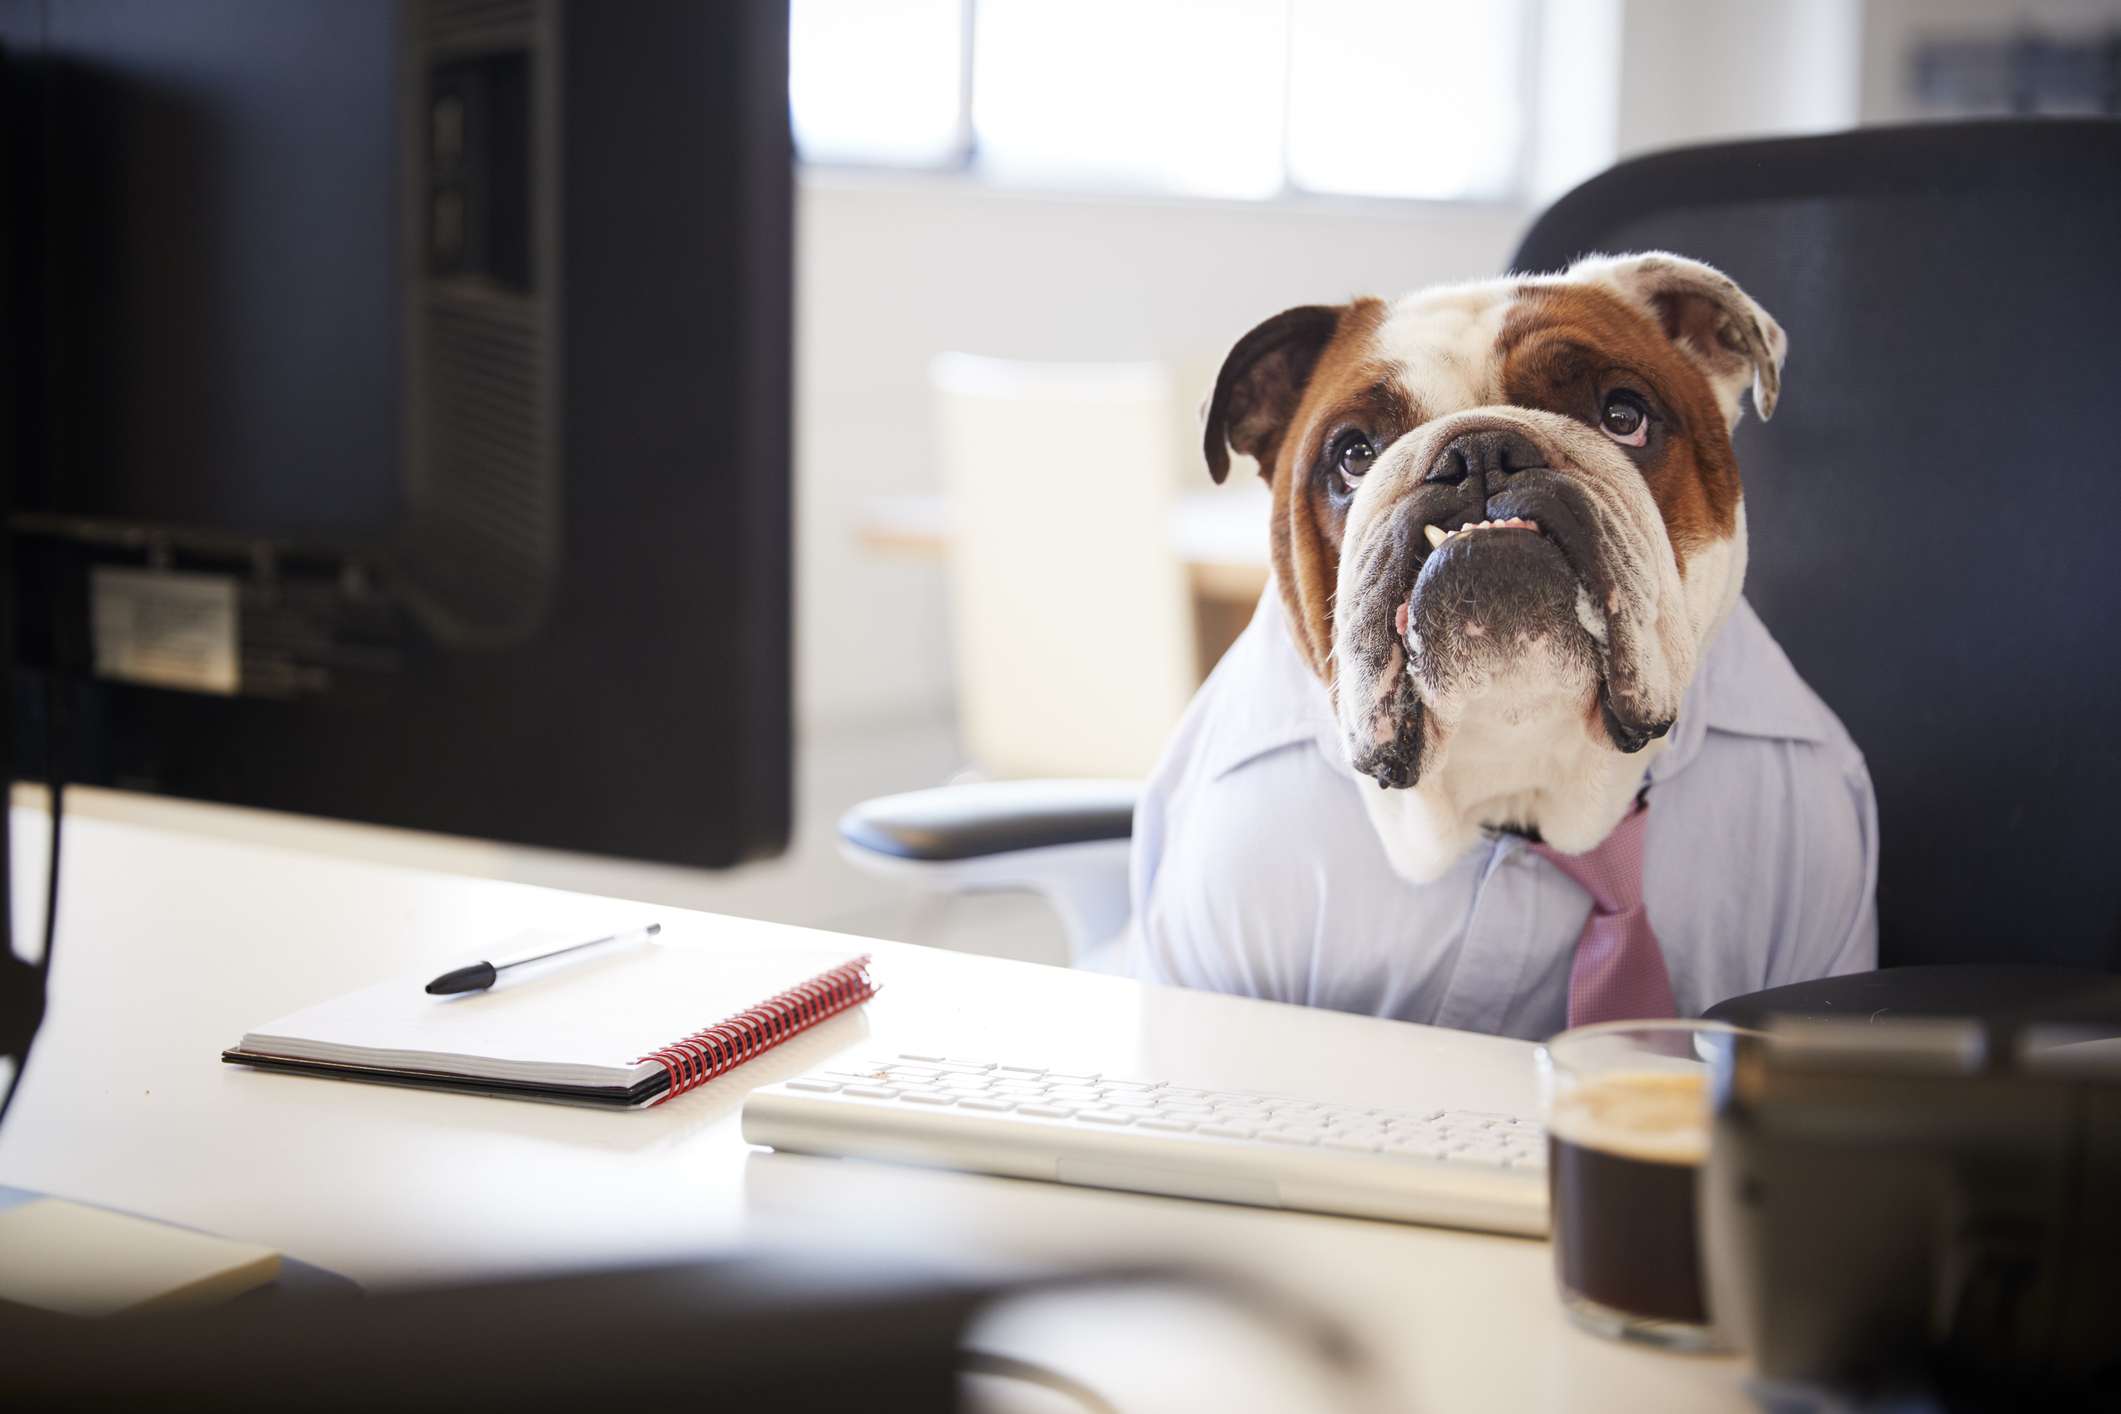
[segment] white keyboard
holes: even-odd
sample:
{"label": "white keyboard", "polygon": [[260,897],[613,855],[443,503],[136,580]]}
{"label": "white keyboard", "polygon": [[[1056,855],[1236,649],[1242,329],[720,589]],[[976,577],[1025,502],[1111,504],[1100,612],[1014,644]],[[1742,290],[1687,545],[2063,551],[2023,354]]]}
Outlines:
{"label": "white keyboard", "polygon": [[1152,1193],[1539,1236],[1547,1232],[1546,1137],[1540,1124],[1518,1116],[1437,1108],[1401,1111],[1326,1103],[1270,1093],[1183,1087],[1150,1080],[934,1055],[902,1054],[843,1062],[751,1093],[744,1106],[741,1131],[749,1143],[802,1153],[861,1158]]}

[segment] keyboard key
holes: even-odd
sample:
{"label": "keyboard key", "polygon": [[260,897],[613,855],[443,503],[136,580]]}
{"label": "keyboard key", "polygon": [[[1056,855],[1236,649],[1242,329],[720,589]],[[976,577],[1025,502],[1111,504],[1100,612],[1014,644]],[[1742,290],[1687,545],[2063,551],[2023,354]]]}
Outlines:
{"label": "keyboard key", "polygon": [[1207,1092],[1197,1090],[1166,1086],[1161,1088],[1161,1093],[1166,1096],[1191,1099],[1204,1098]]}
{"label": "keyboard key", "polygon": [[961,1109],[997,1112],[1006,1112],[1016,1107],[1014,1101],[1000,1098],[982,1098],[975,1097],[962,1099],[958,1103]]}
{"label": "keyboard key", "polygon": [[1445,1150],[1444,1157],[1447,1162],[1468,1164],[1495,1165],[1501,1157],[1501,1151],[1482,1147],[1462,1147]]}
{"label": "keyboard key", "polygon": [[900,1053],[898,1059],[906,1061],[929,1063],[939,1062],[943,1060],[943,1056],[911,1053]]}
{"label": "keyboard key", "polygon": [[1049,1080],[1059,1082],[1089,1083],[1097,1081],[1100,1077],[1099,1072],[1078,1072],[1048,1069],[1045,1073]]}
{"label": "keyboard key", "polygon": [[1128,1114],[1099,1111],[1086,1111],[1077,1115],[1078,1120],[1102,1125],[1123,1126],[1133,1122],[1134,1117]]}
{"label": "keyboard key", "polygon": [[1078,1113],[1075,1109],[1061,1106],[1045,1105],[1020,1105],[1016,1112],[1021,1115],[1054,1119],[1064,1119],[1073,1117]]}
{"label": "keyboard key", "polygon": [[1329,1137],[1318,1142],[1321,1148],[1336,1150],[1346,1152],[1367,1153],[1376,1152],[1379,1146],[1364,1140],[1335,1137]]}
{"label": "keyboard key", "polygon": [[1132,1093],[1145,1093],[1159,1088],[1155,1082],[1108,1079],[1100,1082],[1100,1088],[1109,1091],[1116,1091]]}
{"label": "keyboard key", "polygon": [[787,1089],[823,1093],[834,1093],[842,1088],[842,1082],[813,1079],[798,1079],[787,1082]]}
{"label": "keyboard key", "polygon": [[969,1067],[984,1070],[991,1070],[995,1068],[995,1061],[957,1057],[950,1057],[945,1060],[946,1064]]}
{"label": "keyboard key", "polygon": [[916,1091],[904,1093],[901,1097],[906,1102],[925,1105],[946,1106],[957,1103],[958,1096],[944,1093]]}
{"label": "keyboard key", "polygon": [[1231,1125],[1226,1123],[1202,1124],[1198,1130],[1199,1134],[1215,1138],[1237,1140],[1250,1139],[1258,1132],[1250,1126]]}
{"label": "keyboard key", "polygon": [[1143,1129],[1177,1132],[1191,1132],[1196,1126],[1191,1122],[1178,1119],[1147,1117],[1138,1120],[1136,1127]]}
{"label": "keyboard key", "polygon": [[1286,1130],[1269,1130],[1260,1134],[1260,1138],[1269,1142],[1298,1146],[1310,1146],[1317,1142],[1316,1136],[1305,1132]]}
{"label": "keyboard key", "polygon": [[996,1068],[1001,1072],[1014,1075],[1041,1076],[1047,1072],[1041,1067],[1006,1065],[1000,1065]]}
{"label": "keyboard key", "polygon": [[898,1098],[902,1092],[889,1087],[849,1085],[842,1091],[846,1095],[864,1098],[886,1100]]}
{"label": "keyboard key", "polygon": [[1439,1160],[1445,1156],[1445,1150],[1439,1145],[1427,1144],[1386,1143],[1381,1152],[1397,1157]]}

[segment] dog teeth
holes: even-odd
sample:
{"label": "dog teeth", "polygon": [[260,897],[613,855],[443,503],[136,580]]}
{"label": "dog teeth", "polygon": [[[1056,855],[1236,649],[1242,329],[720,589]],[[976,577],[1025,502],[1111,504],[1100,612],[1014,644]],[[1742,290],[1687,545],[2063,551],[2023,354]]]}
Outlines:
{"label": "dog teeth", "polygon": [[1424,525],[1424,533],[1432,549],[1440,548],[1446,541],[1468,532],[1487,529],[1520,528],[1538,531],[1539,527],[1536,522],[1516,517],[1506,519],[1464,523],[1457,530],[1447,532],[1437,525]]}

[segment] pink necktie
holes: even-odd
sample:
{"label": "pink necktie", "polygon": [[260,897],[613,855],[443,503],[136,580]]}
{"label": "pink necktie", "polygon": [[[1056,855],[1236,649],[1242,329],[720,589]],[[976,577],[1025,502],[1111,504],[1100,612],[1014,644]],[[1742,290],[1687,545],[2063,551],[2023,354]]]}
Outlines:
{"label": "pink necktie", "polygon": [[1577,941],[1571,974],[1567,1021],[1570,1028],[1605,1021],[1675,1017],[1676,1005],[1661,948],[1649,921],[1644,900],[1643,864],[1648,805],[1639,803],[1600,844],[1584,854],[1568,855],[1542,843],[1530,847],[1591,894],[1595,905]]}

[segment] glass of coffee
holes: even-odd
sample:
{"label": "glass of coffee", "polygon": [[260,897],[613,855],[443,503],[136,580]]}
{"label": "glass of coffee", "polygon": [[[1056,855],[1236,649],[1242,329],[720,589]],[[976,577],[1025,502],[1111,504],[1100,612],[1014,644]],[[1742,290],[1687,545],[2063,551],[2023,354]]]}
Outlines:
{"label": "glass of coffee", "polygon": [[1719,1022],[1671,1020],[1612,1022],[1572,1029],[1553,1037],[1538,1052],[1549,1139],[1550,1224],[1561,1296],[1574,1323],[1597,1334],[1686,1352],[1724,1349],[1711,1319],[1697,1234],[1697,1182],[1709,1148],[1712,1113],[1711,1064],[1738,1032]]}

